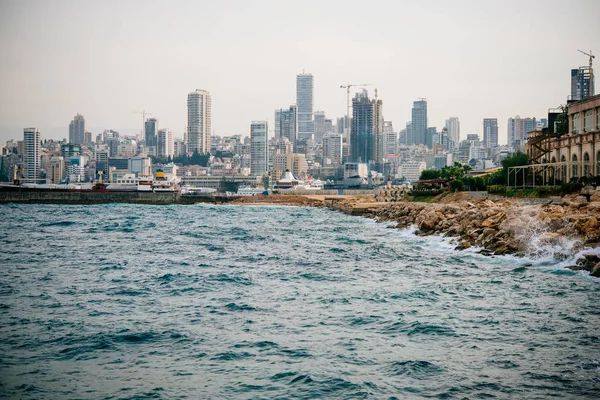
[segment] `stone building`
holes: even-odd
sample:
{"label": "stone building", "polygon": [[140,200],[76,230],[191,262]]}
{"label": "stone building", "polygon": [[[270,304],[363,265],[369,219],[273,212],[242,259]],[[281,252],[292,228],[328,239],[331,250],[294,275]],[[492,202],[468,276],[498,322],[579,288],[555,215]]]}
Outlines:
{"label": "stone building", "polygon": [[575,102],[568,105],[568,133],[562,135],[552,134],[542,131],[534,131],[529,133],[525,149],[527,155],[538,167],[542,167],[542,171],[545,178],[555,178],[563,182],[586,176],[600,176],[600,95],[595,95],[584,100]]}

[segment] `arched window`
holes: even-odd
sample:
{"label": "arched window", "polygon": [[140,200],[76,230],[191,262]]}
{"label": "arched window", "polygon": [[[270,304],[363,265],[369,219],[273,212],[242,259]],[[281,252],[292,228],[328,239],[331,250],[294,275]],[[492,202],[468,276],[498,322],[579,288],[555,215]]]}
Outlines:
{"label": "arched window", "polygon": [[571,178],[577,178],[578,176],[578,170],[577,159],[577,155],[575,154],[573,154],[572,159],[572,169]]}
{"label": "arched window", "polygon": [[590,176],[590,158],[588,152],[584,153],[583,162],[584,160],[583,167],[583,176],[586,177]]}

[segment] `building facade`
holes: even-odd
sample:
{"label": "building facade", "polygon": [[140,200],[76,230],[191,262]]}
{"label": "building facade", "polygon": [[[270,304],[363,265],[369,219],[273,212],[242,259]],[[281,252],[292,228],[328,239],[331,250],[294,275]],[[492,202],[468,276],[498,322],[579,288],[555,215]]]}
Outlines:
{"label": "building facade", "polygon": [[40,177],[41,167],[41,152],[40,131],[36,128],[24,128],[23,153],[23,175],[26,182],[33,183],[37,183]]}
{"label": "building facade", "polygon": [[174,150],[174,144],[173,135],[170,129],[165,128],[158,131],[157,140],[157,155],[160,157],[173,157],[175,153]]}
{"label": "building facade", "polygon": [[313,75],[303,73],[297,75],[296,84],[296,100],[298,120],[298,139],[304,142],[313,138],[314,131],[313,120],[313,92],[314,86]]}
{"label": "building facade", "polygon": [[57,184],[61,182],[64,178],[64,171],[65,169],[64,158],[60,156],[54,156],[50,158],[48,168],[48,178],[51,183]]}
{"label": "building facade", "polygon": [[522,148],[527,138],[527,133],[532,131],[536,129],[537,123],[536,118],[531,118],[529,117],[523,118],[517,115],[516,117],[508,119],[507,130],[507,136],[509,145],[515,148]]}
{"label": "building facade", "polygon": [[262,175],[268,171],[269,162],[268,157],[268,125],[267,121],[252,121],[250,128],[250,138],[251,142],[250,146],[251,156],[251,175],[256,176]]}
{"label": "building facade", "polygon": [[418,145],[420,144],[427,145],[427,103],[426,99],[420,99],[413,102],[411,125],[412,133],[412,143],[408,143]]}
{"label": "building facade", "polygon": [[287,110],[283,109],[275,110],[275,138],[279,140],[281,138],[287,138],[294,148],[296,152],[295,148],[298,137],[298,109],[296,105],[291,105]]}
{"label": "building facade", "polygon": [[357,163],[381,163],[383,156],[383,130],[382,109],[382,101],[377,99],[369,99],[368,92],[364,90],[352,99],[352,112],[353,114],[350,138],[350,161]]}
{"label": "building facade", "polygon": [[159,129],[158,124],[158,120],[155,118],[150,118],[145,122],[144,131],[144,138],[146,147],[149,149],[150,154],[156,155],[156,149],[158,142],[158,131]]}
{"label": "building facade", "polygon": [[568,105],[568,116],[569,128],[568,133],[558,137],[545,137],[543,131],[529,132],[530,137],[525,147],[526,154],[533,161],[537,168],[544,168],[544,164],[550,164],[544,171],[545,177],[550,184],[555,179],[565,182],[585,176],[600,176],[600,95],[596,95]]}
{"label": "building facade", "polygon": [[483,145],[487,148],[498,147],[498,123],[497,118],[485,118],[483,121]]}
{"label": "building facade", "polygon": [[579,67],[581,68],[571,70],[571,100],[576,101],[580,101],[585,99],[595,94],[594,89],[594,84],[593,80],[589,71],[589,67]]}
{"label": "building facade", "polygon": [[337,133],[329,132],[324,134],[323,139],[323,144],[322,151],[323,149],[322,162],[323,165],[342,165],[342,151],[343,133]]}
{"label": "building facade", "polygon": [[187,152],[192,153],[196,151],[201,154],[209,153],[211,146],[211,135],[212,131],[211,114],[211,94],[207,91],[202,89],[198,89],[188,94],[187,106],[188,108],[187,131]]}
{"label": "building facade", "polygon": [[451,141],[452,141],[457,145],[459,144],[460,140],[460,125],[459,118],[455,117],[451,117],[446,120],[445,126],[449,137]]}
{"label": "building facade", "polygon": [[73,118],[69,125],[69,143],[76,144],[81,144],[85,142],[85,119],[82,115],[78,114]]}

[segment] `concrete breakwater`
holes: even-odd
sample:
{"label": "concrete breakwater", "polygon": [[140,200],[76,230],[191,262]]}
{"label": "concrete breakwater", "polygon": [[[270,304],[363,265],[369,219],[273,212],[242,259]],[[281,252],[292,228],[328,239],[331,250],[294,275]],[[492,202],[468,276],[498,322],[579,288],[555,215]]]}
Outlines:
{"label": "concrete breakwater", "polygon": [[97,204],[120,203],[156,205],[179,204],[212,203],[223,203],[231,201],[235,199],[234,197],[204,196],[183,196],[177,192],[144,192],[134,191],[128,192],[78,191],[41,190],[20,190],[16,191],[0,191],[0,203],[21,203],[44,204]]}

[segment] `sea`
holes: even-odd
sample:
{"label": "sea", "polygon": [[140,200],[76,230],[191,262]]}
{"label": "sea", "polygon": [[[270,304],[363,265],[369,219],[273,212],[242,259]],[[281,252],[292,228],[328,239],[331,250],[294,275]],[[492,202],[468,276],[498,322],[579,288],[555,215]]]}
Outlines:
{"label": "sea", "polygon": [[8,205],[0,206],[0,398],[17,399],[600,399],[600,280],[584,272],[565,269],[578,255],[575,250],[565,259],[565,249],[535,249],[531,256],[483,256],[474,248],[457,252],[448,238],[416,236],[412,229],[400,230],[374,220],[347,215],[327,209],[274,206],[196,205],[191,206],[99,205]]}

